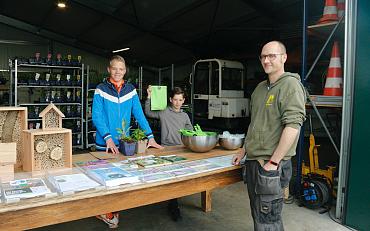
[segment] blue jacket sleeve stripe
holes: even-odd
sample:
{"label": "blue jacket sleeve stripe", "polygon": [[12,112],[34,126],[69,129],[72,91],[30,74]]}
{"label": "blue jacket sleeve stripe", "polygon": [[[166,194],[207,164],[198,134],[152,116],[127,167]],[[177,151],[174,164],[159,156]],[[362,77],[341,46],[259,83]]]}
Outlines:
{"label": "blue jacket sleeve stripe", "polygon": [[95,95],[93,96],[98,95],[101,97],[114,103],[118,103],[118,98],[107,93],[100,89],[96,89],[95,91]]}
{"label": "blue jacket sleeve stripe", "polygon": [[126,101],[131,99],[132,98],[136,95],[137,95],[136,89],[133,89],[132,91],[125,95],[121,97],[120,96],[119,102],[122,103]]}
{"label": "blue jacket sleeve stripe", "polygon": [[103,136],[103,138],[105,141],[112,137],[112,135],[111,134],[107,134]]}

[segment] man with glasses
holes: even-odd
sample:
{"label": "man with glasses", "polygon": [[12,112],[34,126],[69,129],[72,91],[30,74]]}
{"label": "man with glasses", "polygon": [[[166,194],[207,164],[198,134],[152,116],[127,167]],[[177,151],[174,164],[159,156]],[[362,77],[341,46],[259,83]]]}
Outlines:
{"label": "man with glasses", "polygon": [[305,119],[305,91],[300,81],[300,75],[293,73],[285,72],[284,65],[287,59],[286,48],[280,41],[271,41],[264,45],[259,57],[263,68],[268,77],[268,79],[258,84],[251,97],[251,121],[243,149],[239,154],[233,157],[233,164],[238,165],[246,154],[245,164],[243,167],[243,178],[246,183],[250,200],[251,213],[254,221],[254,230],[259,231],[272,230],[277,231],[284,230],[281,215],[283,203],[283,190],[289,183],[292,173],[291,157],[295,155],[295,151],[297,144],[300,129]]}

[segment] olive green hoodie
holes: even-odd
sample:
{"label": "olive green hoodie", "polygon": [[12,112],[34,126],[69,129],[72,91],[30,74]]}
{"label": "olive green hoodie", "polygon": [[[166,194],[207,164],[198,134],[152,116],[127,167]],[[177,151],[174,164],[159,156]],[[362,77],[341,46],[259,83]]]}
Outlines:
{"label": "olive green hoodie", "polygon": [[[251,122],[249,126],[244,148],[247,154],[247,159],[260,159],[269,160],[278,144],[283,130],[286,126],[298,129],[301,127],[305,119],[305,91],[300,81],[300,75],[293,73],[285,72],[276,82],[270,85],[268,80],[261,82],[254,91],[251,98]],[[297,137],[292,146],[286,154],[283,159],[287,160],[294,156],[299,135]]]}

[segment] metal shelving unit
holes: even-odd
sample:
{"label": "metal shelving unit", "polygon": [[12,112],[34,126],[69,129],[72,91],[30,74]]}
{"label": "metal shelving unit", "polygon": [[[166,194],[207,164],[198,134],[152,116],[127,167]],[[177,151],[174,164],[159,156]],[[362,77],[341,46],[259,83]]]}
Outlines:
{"label": "metal shelving unit", "polygon": [[95,136],[96,130],[94,127],[92,120],[92,109],[93,95],[95,91],[95,88],[91,88],[91,84],[90,82],[89,75],[87,75],[86,78],[85,100],[85,118],[84,130],[85,148],[91,148],[92,150],[95,149]]}
{"label": "metal shelving unit", "polygon": [[[84,118],[84,77],[88,75],[88,71],[89,67],[83,64],[80,66],[56,66],[20,63],[16,60],[9,60],[10,74],[11,75],[10,82],[11,87],[10,90],[11,100],[10,104],[16,106],[24,106],[28,108],[28,127],[33,128],[41,126],[41,118],[38,118],[38,114],[51,102],[58,106],[66,116],[63,120],[63,126],[72,130],[72,134],[73,148],[84,148],[84,134],[83,130]],[[22,75],[28,75],[33,74],[37,75],[38,72],[39,76],[35,82],[29,78],[23,78],[28,81],[20,82]],[[50,78],[50,81],[43,80],[43,75],[59,75],[60,79],[56,81]],[[63,75],[77,78],[77,81],[71,81],[62,80]],[[28,94],[28,97],[24,97],[24,94]],[[65,91],[66,96],[62,95]],[[76,76],[80,76],[79,80]],[[66,100],[67,102],[62,102]]]}
{"label": "metal shelving unit", "polygon": [[[338,22],[333,22],[322,24],[318,24],[309,26],[307,25],[308,19],[308,1],[304,0],[303,5],[303,9],[302,48],[302,70],[301,74],[302,78],[302,83],[305,85],[313,70],[316,66],[327,47],[330,41],[335,37],[341,40],[344,40],[343,33],[344,35],[344,16],[339,18]],[[337,103],[331,103],[321,104],[320,102],[316,102],[315,98],[308,95],[307,99],[309,107],[312,107],[313,111],[317,116],[329,139],[337,154],[339,155],[340,159],[342,158],[341,154],[319,111],[318,106],[322,106],[327,108],[334,107],[343,107]],[[323,39],[325,41],[321,49],[318,53],[310,68],[307,71],[307,47],[308,35],[307,31],[311,35]],[[304,129],[302,129],[300,135],[300,139],[299,144],[297,150],[297,173],[295,185],[295,192],[297,196],[300,188],[301,179],[303,147],[304,137]],[[338,194],[342,194],[341,190],[338,190]],[[341,213],[337,211],[337,217],[339,217],[338,213]],[[334,97],[328,97],[331,98],[336,98]],[[338,100],[333,100],[336,102]]]}

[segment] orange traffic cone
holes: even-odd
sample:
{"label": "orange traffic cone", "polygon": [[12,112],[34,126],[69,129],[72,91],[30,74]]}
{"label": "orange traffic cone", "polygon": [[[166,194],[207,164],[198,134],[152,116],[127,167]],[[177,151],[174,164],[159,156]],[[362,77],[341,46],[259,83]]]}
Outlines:
{"label": "orange traffic cone", "polygon": [[328,70],[324,91],[324,95],[327,96],[342,96],[343,94],[343,89],[342,70],[340,61],[339,46],[337,41],[335,41],[333,45],[331,57]]}
{"label": "orange traffic cone", "polygon": [[340,18],[344,15],[345,5],[345,0],[338,0],[337,3],[337,12],[338,18]]}
{"label": "orange traffic cone", "polygon": [[331,22],[338,21],[337,11],[337,7],[336,0],[326,0],[323,14],[322,18],[317,22],[320,24],[322,24]]}

